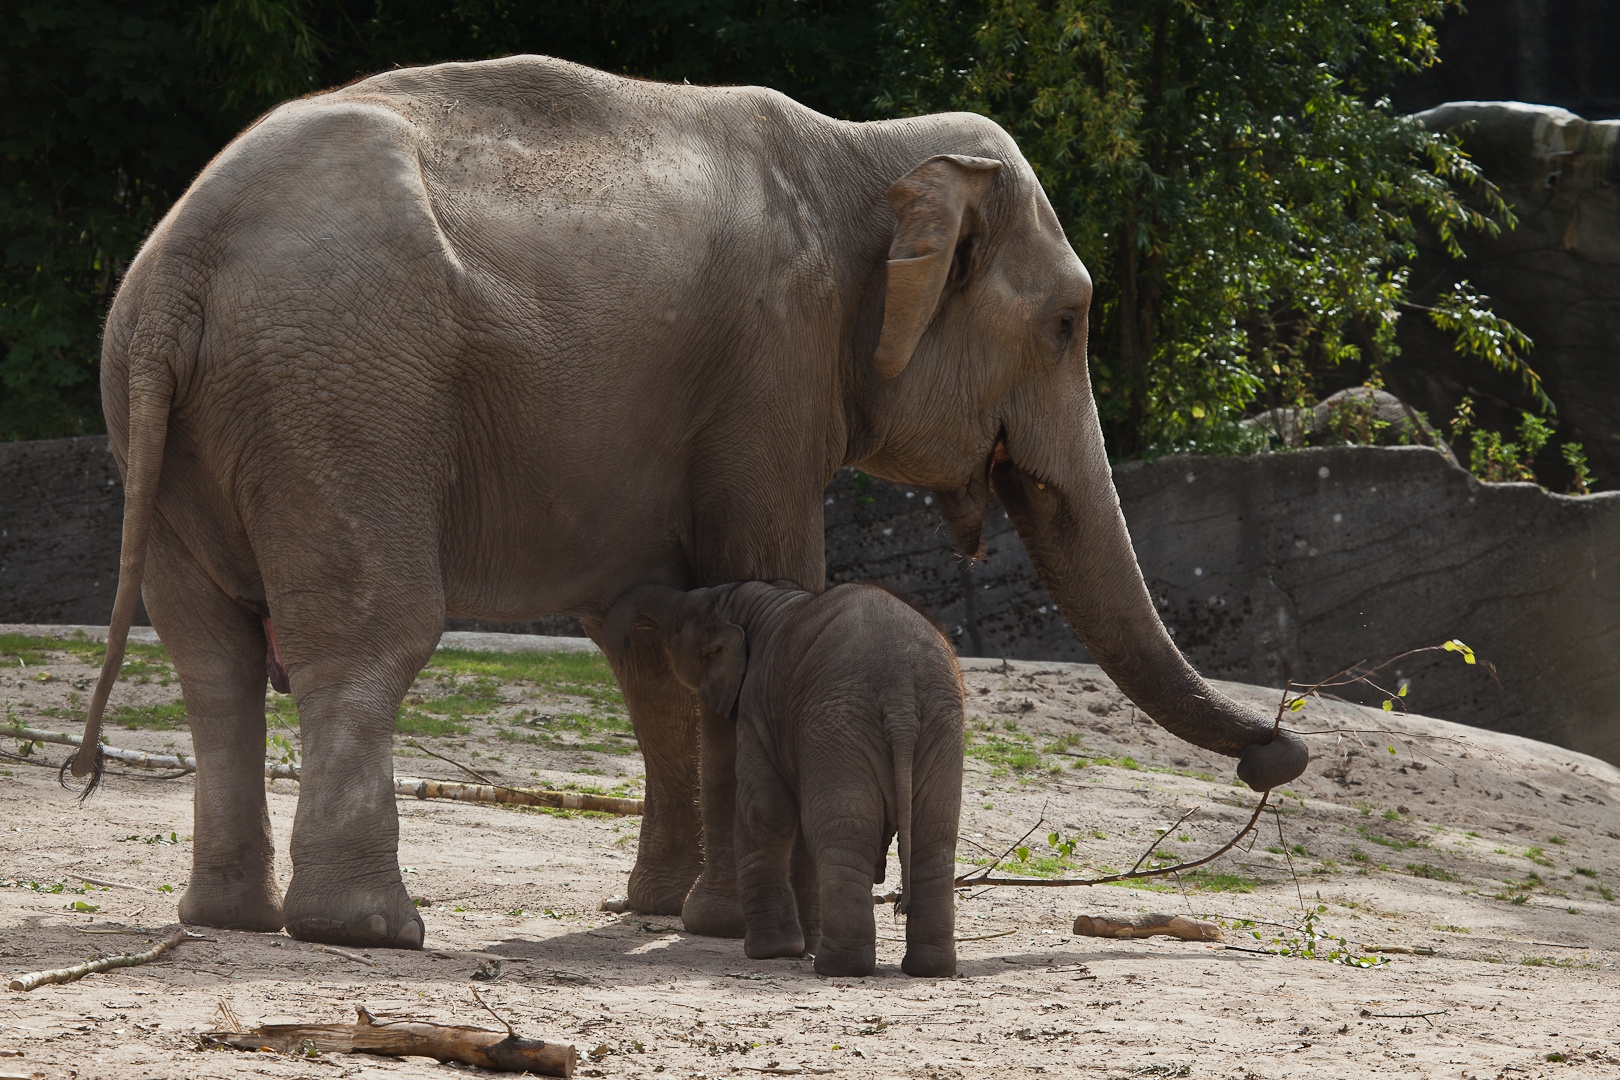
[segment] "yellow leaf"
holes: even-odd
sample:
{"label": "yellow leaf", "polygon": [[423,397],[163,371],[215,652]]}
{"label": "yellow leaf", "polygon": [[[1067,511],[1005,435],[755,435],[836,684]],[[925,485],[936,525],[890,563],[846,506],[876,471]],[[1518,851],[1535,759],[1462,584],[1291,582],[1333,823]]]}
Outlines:
{"label": "yellow leaf", "polygon": [[1383,710],[1387,712],[1392,711],[1392,701],[1389,699],[1385,699],[1382,706]]}
{"label": "yellow leaf", "polygon": [[1206,413],[1202,406],[1198,405],[1194,405],[1191,409],[1191,415],[1196,419],[1201,419],[1205,417]]}

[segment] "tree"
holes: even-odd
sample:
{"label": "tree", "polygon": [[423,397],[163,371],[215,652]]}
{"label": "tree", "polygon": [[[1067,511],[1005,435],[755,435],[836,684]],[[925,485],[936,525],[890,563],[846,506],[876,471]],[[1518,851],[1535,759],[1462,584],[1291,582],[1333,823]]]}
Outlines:
{"label": "tree", "polygon": [[[930,0],[891,0],[887,13],[894,30],[884,106],[904,114],[959,107],[991,115],[1017,138],[1096,281],[1091,330],[1093,385],[1112,455],[1127,456],[1173,448],[1232,449],[1248,437],[1236,422],[1253,403],[1306,405],[1323,370],[1350,363],[1373,369],[1396,352],[1394,327],[1408,305],[1407,272],[1419,227],[1432,228],[1455,255],[1458,232],[1512,226],[1512,213],[1455,141],[1394,113],[1383,93],[1397,75],[1435,62],[1434,21],[1446,0],[988,0],[957,6]],[[1459,281],[1428,312],[1466,350],[1539,386],[1522,355],[1530,344]]]}

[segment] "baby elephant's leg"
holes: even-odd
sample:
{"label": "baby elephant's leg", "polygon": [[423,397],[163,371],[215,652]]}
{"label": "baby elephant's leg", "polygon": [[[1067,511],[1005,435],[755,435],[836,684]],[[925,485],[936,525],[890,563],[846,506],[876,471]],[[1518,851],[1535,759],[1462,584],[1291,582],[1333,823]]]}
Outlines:
{"label": "baby elephant's leg", "polygon": [[803,830],[797,826],[797,807],[795,807],[795,825],[796,835],[792,859],[793,887],[798,909],[799,922],[804,939],[806,953],[814,954],[818,951],[821,937],[820,890],[819,879],[812,853],[804,838]]}
{"label": "baby elephant's leg", "polygon": [[820,886],[821,941],[816,951],[815,972],[832,976],[864,976],[874,973],[876,931],[872,893],[874,869],[881,854],[885,811],[880,785],[870,777],[865,784],[848,782],[855,777],[845,777],[841,784],[823,783],[813,789],[807,776],[801,813],[806,842],[812,851]]}
{"label": "baby elephant's leg", "polygon": [[751,724],[745,720],[737,727],[735,853],[737,886],[745,924],[744,949],[748,958],[759,959],[802,955],[807,948],[792,884],[793,856],[798,827],[796,799],[768,758]]}

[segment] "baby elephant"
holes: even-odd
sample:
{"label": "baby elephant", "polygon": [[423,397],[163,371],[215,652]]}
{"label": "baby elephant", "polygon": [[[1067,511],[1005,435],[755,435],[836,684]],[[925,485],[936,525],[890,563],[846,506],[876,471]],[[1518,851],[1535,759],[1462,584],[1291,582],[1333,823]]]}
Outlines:
{"label": "baby elephant", "polygon": [[[656,630],[666,643],[675,673],[725,725],[708,719],[704,733],[734,731],[736,884],[748,957],[759,958],[816,954],[815,971],[825,975],[865,976],[875,971],[874,881],[881,881],[890,840],[898,834],[901,881],[897,910],[907,915],[904,972],[920,977],[955,973],[953,885],[963,766],[963,692],[960,670],[950,645],[926,617],[890,593],[869,585],[841,585],[817,596],[786,583],[749,581],[684,592],[660,586],[635,586],[616,601],[605,622],[609,648],[626,648],[633,628]],[[723,758],[705,747],[702,786],[729,785]]]}

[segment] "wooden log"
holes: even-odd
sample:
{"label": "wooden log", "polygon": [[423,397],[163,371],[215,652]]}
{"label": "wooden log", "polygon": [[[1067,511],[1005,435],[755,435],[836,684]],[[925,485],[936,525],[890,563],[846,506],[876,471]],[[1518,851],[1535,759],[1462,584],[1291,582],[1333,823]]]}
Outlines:
{"label": "wooden log", "polygon": [[247,1032],[211,1032],[204,1035],[206,1042],[247,1050],[268,1049],[284,1053],[305,1053],[312,1048],[321,1052],[364,1053],[386,1056],[424,1056],[498,1071],[527,1072],[545,1076],[572,1077],[579,1057],[573,1044],[521,1038],[512,1033],[459,1025],[447,1025],[415,1020],[378,1022],[364,1007],[357,1007],[358,1018],[355,1024],[266,1024]]}
{"label": "wooden log", "polygon": [[136,966],[151,962],[173,947],[194,935],[182,929],[176,931],[145,952],[134,954],[122,954],[98,959],[67,968],[37,971],[12,979],[8,987],[13,991],[26,992],[43,985],[72,982],[91,974],[124,967]]}
{"label": "wooden log", "polygon": [[1114,938],[1142,938],[1159,935],[1171,936],[1190,941],[1222,941],[1222,932],[1215,923],[1162,914],[1149,914],[1127,922],[1102,917],[1080,916],[1076,918],[1073,928],[1074,935]]}
{"label": "wooden log", "polygon": [[395,785],[395,795],[423,799],[435,798],[469,802],[540,806],[564,809],[597,811],[623,816],[641,816],[644,812],[644,800],[573,792],[458,783],[410,778],[397,778]]}

